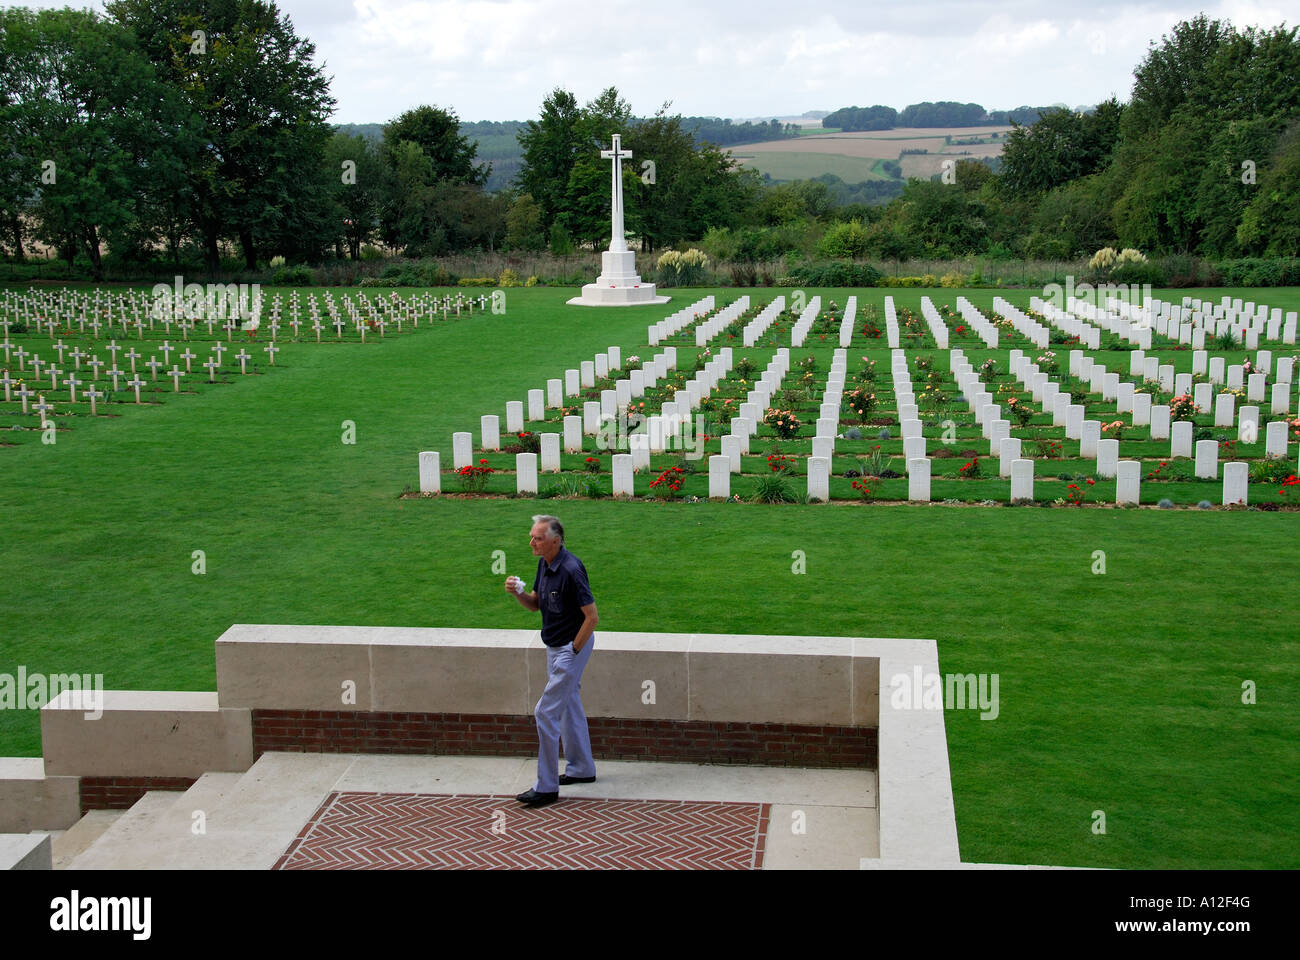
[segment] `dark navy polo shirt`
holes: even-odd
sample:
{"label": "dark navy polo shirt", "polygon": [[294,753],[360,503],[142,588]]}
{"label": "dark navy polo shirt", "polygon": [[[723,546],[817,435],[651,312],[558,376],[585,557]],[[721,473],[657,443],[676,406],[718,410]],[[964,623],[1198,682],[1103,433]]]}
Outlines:
{"label": "dark navy polo shirt", "polygon": [[581,561],[562,546],[549,567],[542,556],[538,558],[538,570],[533,584],[543,621],[541,636],[547,646],[556,647],[565,645],[574,640],[585,618],[581,608],[594,603],[585,568]]}

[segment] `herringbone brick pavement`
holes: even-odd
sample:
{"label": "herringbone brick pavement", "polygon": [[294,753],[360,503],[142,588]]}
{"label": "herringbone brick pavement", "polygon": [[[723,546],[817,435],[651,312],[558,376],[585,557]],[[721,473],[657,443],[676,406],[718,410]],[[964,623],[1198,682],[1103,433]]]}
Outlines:
{"label": "herringbone brick pavement", "polygon": [[275,869],[755,869],[761,868],[770,804],[579,798],[563,799],[545,808],[527,809],[508,796],[480,796],[338,792],[330,794],[277,863]]}

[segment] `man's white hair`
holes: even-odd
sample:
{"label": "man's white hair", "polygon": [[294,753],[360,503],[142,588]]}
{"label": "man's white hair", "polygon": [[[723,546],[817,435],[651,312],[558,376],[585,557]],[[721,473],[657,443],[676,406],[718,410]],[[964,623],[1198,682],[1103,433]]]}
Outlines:
{"label": "man's white hair", "polygon": [[534,524],[544,522],[548,524],[548,528],[551,535],[560,539],[562,544],[564,540],[564,533],[562,525],[560,521],[557,517],[549,515],[534,515],[532,518]]}

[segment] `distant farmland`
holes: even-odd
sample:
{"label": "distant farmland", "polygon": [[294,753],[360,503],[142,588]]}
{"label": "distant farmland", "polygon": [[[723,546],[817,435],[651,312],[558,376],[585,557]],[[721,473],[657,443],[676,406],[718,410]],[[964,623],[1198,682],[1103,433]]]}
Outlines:
{"label": "distant farmland", "polygon": [[[890,178],[878,169],[878,160],[899,160],[904,177],[929,177],[941,172],[943,161],[947,159],[995,157],[1001,155],[1004,136],[1013,128],[1009,126],[989,127],[915,128],[850,133],[830,132],[786,140],[772,141],[733,147],[729,152],[744,164],[769,175],[775,180],[805,179],[827,173],[835,174],[848,183]],[[927,150],[925,154],[901,154],[905,150]],[[981,140],[976,144],[957,144],[955,140]]]}

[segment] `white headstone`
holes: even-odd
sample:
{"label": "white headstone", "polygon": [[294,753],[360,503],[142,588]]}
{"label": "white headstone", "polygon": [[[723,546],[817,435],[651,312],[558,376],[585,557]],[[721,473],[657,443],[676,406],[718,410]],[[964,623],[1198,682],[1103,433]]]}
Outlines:
{"label": "white headstone", "polygon": [[1009,437],[1001,439],[999,446],[999,477],[1008,479],[1011,475],[1011,465],[1016,460],[1022,459],[1021,452],[1022,442],[1021,438]]}
{"label": "white headstone", "polygon": [[544,392],[540,389],[529,389],[527,397],[528,408],[527,411],[527,419],[534,422],[544,420],[545,416],[544,403]]}
{"label": "white headstone", "polygon": [[440,454],[436,451],[424,451],[419,454],[419,480],[421,493],[440,493],[440,471],[439,466]]}
{"label": "white headstone", "polygon": [[1218,452],[1219,446],[1218,441],[1211,439],[1196,441],[1195,450],[1195,474],[1197,478],[1206,479],[1215,479],[1218,475]]}
{"label": "white headstone", "polygon": [[1265,456],[1285,458],[1287,454],[1288,442],[1288,425],[1282,421],[1271,421],[1266,428],[1266,439]]}
{"label": "white headstone", "polygon": [[483,415],[481,419],[481,448],[485,450],[500,450],[500,435],[499,418],[495,415]]}
{"label": "white headstone", "polygon": [[1238,418],[1238,441],[1251,444],[1258,442],[1259,420],[1259,410],[1257,406],[1246,405],[1240,408]]}
{"label": "white headstone", "polygon": [[1263,402],[1265,399],[1265,388],[1266,378],[1264,374],[1259,373],[1250,375],[1247,382],[1247,400],[1254,402]]}
{"label": "white headstone", "polygon": [[453,469],[459,470],[472,464],[473,455],[472,434],[468,432],[455,432],[453,436]]}
{"label": "white headstone", "polygon": [[1271,396],[1271,414],[1290,414],[1290,394],[1291,384],[1279,382],[1273,385]]}
{"label": "white headstone", "polygon": [[808,494],[810,499],[824,502],[829,500],[829,479],[830,459],[821,457],[810,457],[807,462],[808,478],[807,476]]}
{"label": "white headstone", "polygon": [[1231,394],[1219,394],[1216,399],[1214,414],[1215,418],[1214,425],[1220,427],[1231,427],[1235,419],[1235,396]]}
{"label": "white headstone", "polygon": [[1119,458],[1119,441],[1114,439],[1100,439],[1097,443],[1097,461],[1096,472],[1099,477],[1108,478],[1115,477]]}
{"label": "white headstone", "polygon": [[542,472],[550,473],[559,472],[561,468],[560,435],[556,433],[540,433],[540,468]]}
{"label": "white headstone", "polygon": [[612,459],[612,493],[614,497],[634,495],[634,457],[630,454],[613,454]]}
{"label": "white headstone", "polygon": [[1150,425],[1151,416],[1152,398],[1150,394],[1135,392],[1133,396],[1132,409],[1132,426],[1137,427]]}
{"label": "white headstone", "polygon": [[726,435],[721,438],[721,454],[728,460],[730,473],[741,474],[741,453],[740,438],[734,435]]}
{"label": "white headstone", "polygon": [[596,401],[585,401],[583,405],[583,430],[586,435],[594,436],[599,433],[601,422],[601,404]]}
{"label": "white headstone", "polygon": [[1244,462],[1237,461],[1224,464],[1223,479],[1223,505],[1248,504],[1248,465]]}
{"label": "white headstone", "polygon": [[1011,462],[1011,500],[1018,500],[1025,499],[1032,500],[1034,495],[1034,461],[1027,459],[1018,459]]}
{"label": "white headstone", "polygon": [[916,458],[907,462],[908,486],[908,501],[928,502],[931,498],[930,490],[931,486],[931,460],[927,458]]}
{"label": "white headstone", "polygon": [[571,415],[563,417],[563,439],[565,452],[578,453],[583,449],[582,431],[583,423],[582,418],[575,415]]}
{"label": "white headstone", "polygon": [[534,453],[518,453],[516,457],[516,480],[517,494],[536,494],[538,489],[538,456]]}
{"label": "white headstone", "polygon": [[570,397],[577,396],[580,392],[580,371],[576,369],[569,369],[565,371],[564,384],[564,392],[566,397]]}
{"label": "white headstone", "polygon": [[725,455],[714,455],[709,457],[709,499],[728,499],[731,495],[730,490],[731,458]]}
{"label": "white headstone", "polygon": [[1152,405],[1150,412],[1150,419],[1149,432],[1151,440],[1170,439],[1170,409],[1168,405]]}
{"label": "white headstone", "polygon": [[1084,420],[1081,425],[1080,436],[1080,457],[1087,459],[1096,459],[1098,454],[1098,444],[1100,440],[1100,434],[1101,422],[1094,420]]}
{"label": "white headstone", "polygon": [[1078,404],[1070,404],[1066,424],[1066,438],[1074,440],[1081,440],[1085,413],[1085,406]]}
{"label": "white headstone", "polygon": [[1140,500],[1140,491],[1141,465],[1140,461],[1124,460],[1117,463],[1117,488],[1116,503],[1121,504],[1138,504]]}
{"label": "white headstone", "polygon": [[509,401],[506,405],[506,428],[509,433],[516,434],[524,430],[523,405],[520,401]]}

